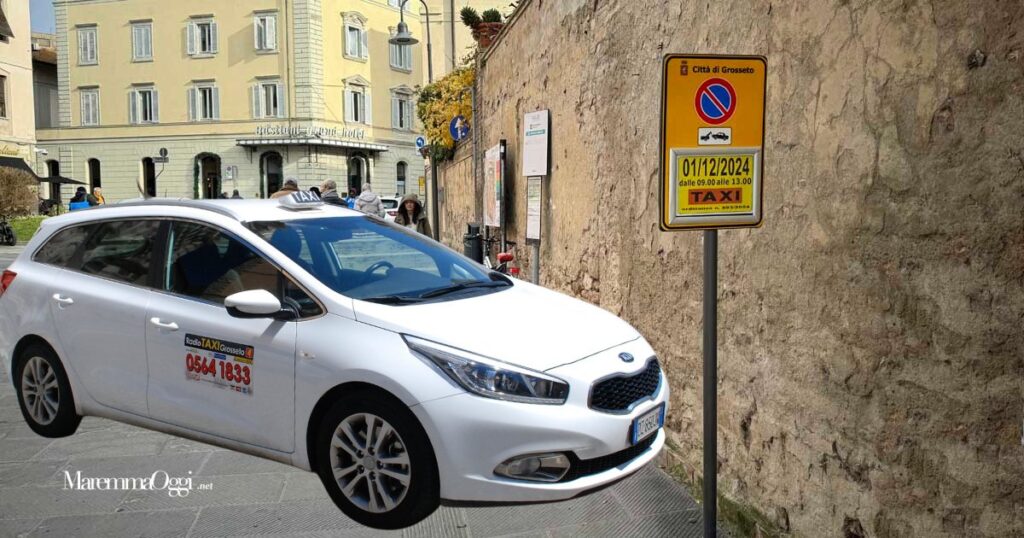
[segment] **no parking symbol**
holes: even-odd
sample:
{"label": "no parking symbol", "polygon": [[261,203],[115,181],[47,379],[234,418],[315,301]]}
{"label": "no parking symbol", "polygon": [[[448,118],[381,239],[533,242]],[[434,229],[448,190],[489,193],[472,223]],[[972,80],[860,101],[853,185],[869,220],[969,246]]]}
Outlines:
{"label": "no parking symbol", "polygon": [[719,78],[713,78],[706,81],[699,87],[695,97],[695,105],[698,116],[704,121],[713,125],[718,125],[727,121],[732,115],[736,108],[736,94],[731,84],[726,80]]}

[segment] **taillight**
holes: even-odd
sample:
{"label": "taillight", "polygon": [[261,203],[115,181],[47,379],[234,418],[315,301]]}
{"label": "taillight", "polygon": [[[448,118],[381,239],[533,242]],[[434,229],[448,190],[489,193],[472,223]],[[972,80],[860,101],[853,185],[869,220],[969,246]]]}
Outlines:
{"label": "taillight", "polygon": [[14,280],[16,276],[15,272],[9,270],[5,270],[0,277],[0,295],[1,297]]}

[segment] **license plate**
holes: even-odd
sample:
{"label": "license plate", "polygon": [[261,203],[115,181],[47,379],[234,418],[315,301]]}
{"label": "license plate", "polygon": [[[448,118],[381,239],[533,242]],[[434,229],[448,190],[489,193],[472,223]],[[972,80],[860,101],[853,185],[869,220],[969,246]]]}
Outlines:
{"label": "license plate", "polygon": [[665,406],[662,404],[657,407],[642,415],[634,419],[632,427],[632,444],[635,445],[660,429],[664,423],[664,412]]}

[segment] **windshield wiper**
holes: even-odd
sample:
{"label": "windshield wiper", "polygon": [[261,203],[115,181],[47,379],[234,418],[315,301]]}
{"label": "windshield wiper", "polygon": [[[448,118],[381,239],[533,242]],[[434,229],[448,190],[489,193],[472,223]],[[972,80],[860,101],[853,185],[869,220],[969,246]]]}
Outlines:
{"label": "windshield wiper", "polygon": [[475,281],[456,284],[449,286],[429,291],[419,295],[420,298],[425,299],[431,298],[466,289],[473,288],[480,288],[501,287],[510,286],[511,284],[505,281]]}
{"label": "windshield wiper", "polygon": [[361,300],[381,304],[410,304],[422,302],[422,298],[396,295],[386,295],[384,296],[370,297],[361,299]]}

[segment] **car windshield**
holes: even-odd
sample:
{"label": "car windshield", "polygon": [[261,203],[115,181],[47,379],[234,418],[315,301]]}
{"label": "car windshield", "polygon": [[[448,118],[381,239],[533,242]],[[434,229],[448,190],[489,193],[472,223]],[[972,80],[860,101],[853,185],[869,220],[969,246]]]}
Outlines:
{"label": "car windshield", "polygon": [[484,268],[415,232],[366,217],[330,217],[324,218],[277,221],[260,221],[248,223],[248,227],[331,289],[351,298],[396,305],[439,300],[447,300],[496,291],[512,285],[508,279],[497,273],[488,273]]}
{"label": "car windshield", "polygon": [[385,209],[394,209],[398,207],[398,200],[389,198],[382,199],[383,205]]}

